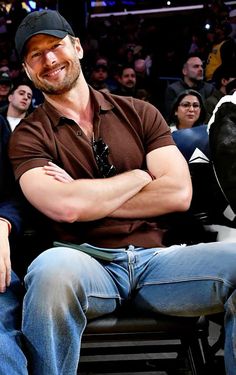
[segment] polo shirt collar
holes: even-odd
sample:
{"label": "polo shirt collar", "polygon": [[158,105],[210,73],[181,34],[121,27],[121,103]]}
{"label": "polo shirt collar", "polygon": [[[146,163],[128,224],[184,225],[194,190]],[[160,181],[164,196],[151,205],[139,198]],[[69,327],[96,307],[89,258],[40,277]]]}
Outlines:
{"label": "polo shirt collar", "polygon": [[[113,109],[114,105],[106,97],[107,94],[98,91],[89,86],[90,94],[92,101],[94,105],[94,112],[100,114],[106,112]],[[54,127],[56,127],[65,122],[64,121],[64,120],[75,123],[73,119],[66,118],[54,107],[53,107],[46,99],[42,105],[43,110],[46,112],[52,123]]]}

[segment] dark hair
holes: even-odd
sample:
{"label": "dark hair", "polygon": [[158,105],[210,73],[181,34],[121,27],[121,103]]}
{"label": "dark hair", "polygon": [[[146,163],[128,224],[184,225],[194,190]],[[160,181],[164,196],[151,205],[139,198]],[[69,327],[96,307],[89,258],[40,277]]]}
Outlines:
{"label": "dark hair", "polygon": [[133,65],[131,64],[126,64],[124,65],[119,65],[117,72],[119,77],[120,77],[122,76],[125,69],[130,69],[134,70],[135,74],[136,73]]}
{"label": "dark hair", "polygon": [[185,55],[184,56],[182,60],[182,67],[186,66],[184,65],[187,64],[188,60],[192,58],[199,58],[202,62],[202,58],[200,53],[196,52],[191,52],[193,53],[189,53]]}
{"label": "dark hair", "polygon": [[8,95],[10,95],[14,93],[14,92],[19,86],[24,85],[25,85],[31,88],[32,92],[34,87],[34,86],[32,82],[26,77],[21,77],[21,76],[14,80],[14,81],[10,91]]}
{"label": "dark hair", "polygon": [[217,68],[213,74],[213,75],[212,79],[215,84],[215,87],[220,90],[221,84],[222,86],[221,82],[223,78],[227,79],[232,78],[236,78],[236,71],[235,64],[236,62],[232,62],[232,66],[231,64],[229,65],[222,64]]}
{"label": "dark hair", "polygon": [[172,106],[172,108],[170,114],[170,123],[172,123],[176,125],[178,128],[178,119],[175,113],[179,105],[183,98],[189,95],[195,96],[199,100],[200,106],[200,113],[199,118],[195,123],[193,126],[197,126],[204,123],[206,116],[206,111],[201,94],[197,91],[192,89],[188,89],[183,91],[177,96],[177,97]]}
{"label": "dark hair", "polygon": [[236,77],[235,79],[229,82],[226,86],[226,94],[229,95],[233,94],[236,89]]}

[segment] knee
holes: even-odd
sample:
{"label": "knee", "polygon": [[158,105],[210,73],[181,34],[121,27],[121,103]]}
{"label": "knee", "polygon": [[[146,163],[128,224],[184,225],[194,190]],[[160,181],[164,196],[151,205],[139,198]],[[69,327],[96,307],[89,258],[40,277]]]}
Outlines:
{"label": "knee", "polygon": [[30,286],[37,286],[37,289],[43,288],[45,291],[49,290],[54,291],[60,286],[65,286],[72,282],[76,275],[80,274],[82,268],[83,260],[83,254],[79,254],[76,250],[58,247],[47,250],[39,255],[31,264],[28,269],[27,274],[25,278],[25,284],[27,289]]}

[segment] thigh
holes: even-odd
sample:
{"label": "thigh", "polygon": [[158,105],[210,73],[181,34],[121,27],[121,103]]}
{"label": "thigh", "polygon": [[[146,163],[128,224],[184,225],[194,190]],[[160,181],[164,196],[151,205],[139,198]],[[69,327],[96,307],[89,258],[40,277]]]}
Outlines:
{"label": "thigh", "polygon": [[187,247],[175,246],[158,251],[155,256],[150,261],[148,266],[140,277],[135,301],[138,306],[145,309],[150,309],[161,313],[184,316],[194,316],[204,314],[209,314],[223,311],[225,302],[232,291],[235,287],[236,281],[236,244],[222,243],[207,243]]}
{"label": "thigh", "polygon": [[83,310],[89,318],[113,311],[120,302],[120,293],[113,279],[102,264],[92,257],[80,251],[69,248],[57,247],[48,250],[39,255],[30,265],[25,279],[25,283],[27,291],[25,301],[34,299],[35,303],[40,300],[44,300],[44,306],[48,305],[60,308],[70,303],[76,304],[76,300],[78,300]]}

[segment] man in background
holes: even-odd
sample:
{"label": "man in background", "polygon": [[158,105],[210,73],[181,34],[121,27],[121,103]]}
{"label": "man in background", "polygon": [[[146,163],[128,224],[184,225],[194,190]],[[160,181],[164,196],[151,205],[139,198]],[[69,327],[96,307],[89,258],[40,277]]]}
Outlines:
{"label": "man in background", "polygon": [[[29,80],[21,79],[14,83],[13,87],[12,87],[8,96],[8,104],[0,110],[0,114],[7,120],[7,125],[12,132],[21,120],[23,118],[29,113],[30,106],[32,102],[32,97],[33,93],[32,90],[32,85]],[[0,121],[1,123],[1,116]]]}
{"label": "man in background", "polygon": [[201,94],[204,104],[207,97],[213,94],[215,90],[213,84],[204,81],[204,74],[203,63],[201,59],[196,55],[189,55],[183,65],[182,71],[183,77],[182,79],[175,82],[167,86],[165,94],[165,114],[168,120],[171,110],[172,106],[177,96],[183,91],[187,89],[193,89],[197,91]]}
{"label": "man in background", "polygon": [[8,97],[10,90],[12,86],[12,81],[8,73],[4,71],[2,72],[0,72],[0,109],[8,104]]}
{"label": "man in background", "polygon": [[126,96],[130,96],[135,97],[136,95],[136,73],[133,67],[129,66],[121,66],[119,70],[117,75],[118,87],[112,93],[117,95]]}
{"label": "man in background", "polygon": [[207,123],[212,115],[214,109],[219,100],[225,95],[227,94],[226,88],[227,89],[229,83],[233,81],[236,77],[236,67],[232,65],[220,65],[216,70],[214,73],[213,77],[213,81],[215,85],[216,90],[214,90],[213,94],[208,97],[205,101],[205,106],[207,115],[206,116],[206,123]]}

